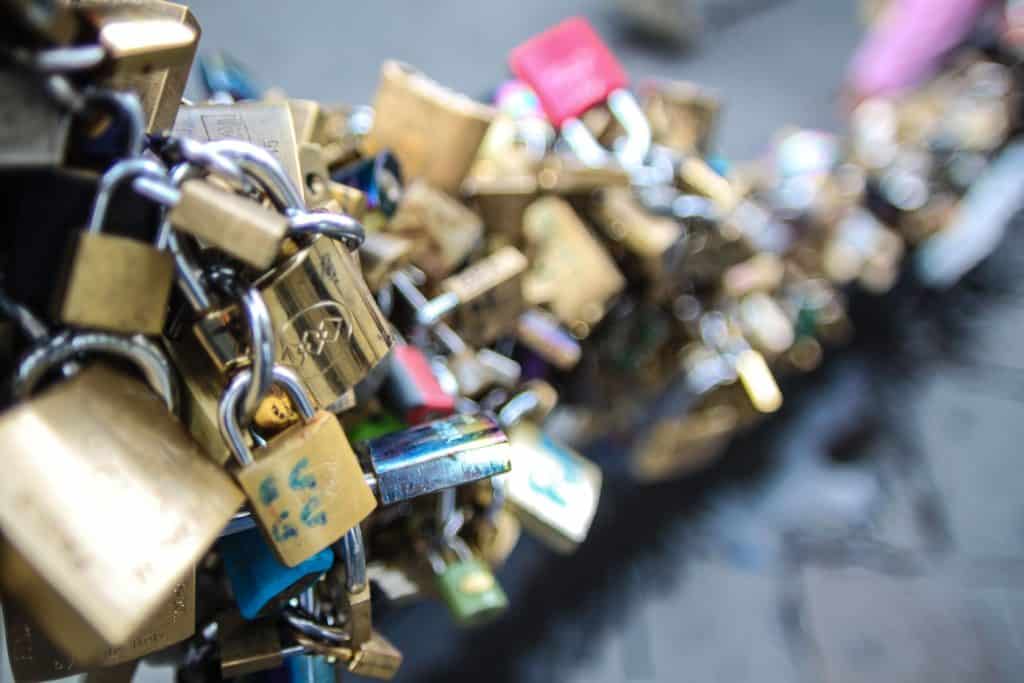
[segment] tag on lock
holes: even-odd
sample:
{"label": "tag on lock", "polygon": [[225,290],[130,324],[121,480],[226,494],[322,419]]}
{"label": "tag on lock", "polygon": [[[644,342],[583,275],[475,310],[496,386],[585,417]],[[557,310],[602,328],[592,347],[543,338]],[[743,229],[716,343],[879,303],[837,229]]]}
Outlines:
{"label": "tag on lock", "polygon": [[433,189],[424,181],[416,180],[406,188],[397,212],[386,226],[387,232],[412,241],[414,246],[410,261],[424,272],[429,279],[436,282],[448,276],[466,259],[482,238],[484,233],[483,224],[478,216],[455,199],[440,191]]}
{"label": "tag on lock", "polygon": [[330,545],[347,531],[367,517],[378,504],[336,416],[328,412],[315,410],[298,378],[283,366],[274,366],[274,382],[286,390],[304,421],[276,436],[254,454],[245,443],[237,418],[241,399],[253,377],[250,370],[242,370],[232,379],[222,397],[219,414],[222,435],[241,467],[235,475],[247,496],[254,513],[279,559],[289,567],[295,567]]}
{"label": "tag on lock", "polygon": [[110,83],[113,88],[131,90],[139,94],[145,114],[147,131],[157,132],[172,128],[197,49],[201,31],[198,21],[186,5],[156,0],[143,3],[131,2],[110,2],[106,0],[84,0],[75,4],[76,8],[90,18],[97,27],[100,42],[106,51],[115,71]]}
{"label": "tag on lock", "polygon": [[191,636],[195,631],[196,597],[195,574],[193,570],[174,587],[170,596],[163,602],[154,615],[124,646],[108,649],[103,645],[96,646],[105,649],[104,656],[86,665],[78,662],[55,646],[20,608],[16,602],[9,600],[3,603],[3,615],[8,657],[15,680],[21,682],[45,681],[70,676],[84,671],[86,667],[93,669],[110,667],[137,659],[179,642]]}
{"label": "tag on lock", "polygon": [[304,188],[305,184],[299,161],[299,152],[291,110],[286,102],[240,102],[228,105],[207,104],[181,107],[174,122],[173,134],[203,142],[223,140],[242,140],[255,145],[270,153],[283,169],[295,188]]}
{"label": "tag on lock", "polygon": [[164,169],[154,161],[135,159],[120,162],[112,167],[101,180],[88,225],[81,233],[74,247],[74,254],[67,273],[63,296],[58,303],[58,318],[66,324],[122,332],[156,335],[162,331],[174,275],[174,262],[171,254],[139,240],[102,232],[107,211],[114,192],[122,182],[140,175],[164,179]]}
{"label": "tag on lock", "polygon": [[400,160],[406,176],[411,179],[422,178],[438,189],[451,194],[457,193],[470,168],[489,125],[496,115],[494,109],[444,87],[408,65],[388,60],[382,65],[380,81],[374,102],[374,122],[365,142],[367,153],[373,155],[387,149],[393,150]]}
{"label": "tag on lock", "polygon": [[596,464],[553,440],[532,423],[525,421],[509,428],[509,439],[514,452],[515,465],[510,473],[504,476],[508,503],[520,518],[527,529],[558,552],[570,553],[586,539],[598,505],[602,481],[602,472]]}
{"label": "tag on lock", "polygon": [[[100,659],[108,648],[125,646],[156,612],[213,541],[243,500],[242,494],[221,469],[210,463],[157,395],[136,380],[101,364],[93,364],[72,378],[6,412],[0,420],[0,431],[6,438],[8,472],[0,481],[0,526],[8,543],[0,554],[4,591],[24,605],[57,645],[83,663]],[[126,351],[134,361],[139,351],[152,360],[144,368],[168,400],[173,391],[169,372],[155,347],[95,333],[76,337],[59,337],[27,358],[21,368],[32,367],[15,386],[21,396],[51,367],[70,359],[76,350]],[[47,453],[45,460],[37,457],[41,446]],[[103,641],[104,647],[89,646]]]}
{"label": "tag on lock", "polygon": [[363,454],[375,477],[378,497],[382,505],[389,505],[444,489],[469,483],[508,472],[511,467],[510,450],[507,437],[494,419],[485,415],[456,415],[449,418],[417,426],[358,444],[357,449]]}
{"label": "tag on lock", "polygon": [[[568,203],[556,197],[544,197],[531,204],[524,216],[524,232],[527,242],[527,254],[530,259],[530,267],[523,284],[523,292],[528,304],[545,306],[579,338],[584,338],[604,316],[613,298],[624,289],[626,282],[612,259],[592,235]],[[574,283],[570,288],[566,283]]]}

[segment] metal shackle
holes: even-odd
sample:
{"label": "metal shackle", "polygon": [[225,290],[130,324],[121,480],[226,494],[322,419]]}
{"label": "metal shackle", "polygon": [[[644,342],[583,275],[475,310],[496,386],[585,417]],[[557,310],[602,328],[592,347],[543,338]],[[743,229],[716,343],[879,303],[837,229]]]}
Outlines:
{"label": "metal shackle", "polygon": [[360,592],[367,585],[367,564],[365,547],[361,528],[358,524],[353,527],[337,542],[335,550],[340,553],[343,559],[346,573],[346,590],[350,593]]}
{"label": "metal shackle", "polygon": [[[218,408],[218,423],[221,434],[233,455],[240,465],[247,466],[254,462],[251,450],[246,443],[238,417],[241,399],[254,379],[252,371],[247,368],[240,371],[234,376],[222,395]],[[309,398],[301,381],[293,371],[282,365],[274,365],[273,370],[273,384],[280,386],[285,390],[302,419],[307,422],[313,418],[317,411]]]}
{"label": "metal shackle", "polygon": [[101,232],[112,199],[115,191],[125,181],[141,176],[163,181],[167,176],[167,172],[164,166],[159,162],[151,159],[134,158],[121,161],[113,165],[101,177],[86,229],[87,232],[96,233]]}
{"label": "metal shackle", "polygon": [[177,414],[179,393],[177,379],[166,356],[158,346],[142,335],[126,337],[103,332],[64,332],[53,337],[28,353],[19,363],[12,381],[12,389],[15,399],[26,399],[49,371],[81,354],[105,354],[125,359],[133,363],[141,372],[152,389],[160,395],[171,412]]}
{"label": "metal shackle", "polygon": [[323,211],[311,211],[304,210],[292,212],[289,216],[288,227],[289,232],[294,235],[321,235],[343,242],[350,251],[354,251],[360,247],[365,240],[365,230],[362,224],[351,216]]}
{"label": "metal shackle", "polygon": [[220,154],[232,160],[259,185],[279,211],[286,213],[305,211],[306,207],[301,193],[284,171],[279,162],[267,150],[241,140],[218,140],[210,142],[205,145],[210,151]]}

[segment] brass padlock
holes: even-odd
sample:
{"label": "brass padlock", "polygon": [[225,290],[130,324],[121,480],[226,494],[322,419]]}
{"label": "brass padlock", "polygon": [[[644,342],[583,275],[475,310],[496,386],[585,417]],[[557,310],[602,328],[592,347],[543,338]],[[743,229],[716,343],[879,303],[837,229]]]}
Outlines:
{"label": "brass padlock", "polygon": [[252,373],[248,369],[240,371],[229,384],[223,395],[219,411],[221,432],[241,467],[235,475],[248,497],[254,513],[276,554],[285,565],[294,567],[331,545],[347,531],[362,521],[378,505],[374,493],[366,482],[358,460],[336,417],[328,412],[314,408],[298,378],[283,366],[274,366],[274,382],[286,390],[304,421],[274,437],[254,454],[247,446],[238,423],[240,401],[252,380]]}
{"label": "brass padlock", "polygon": [[410,66],[394,61],[386,61],[382,67],[380,81],[374,102],[374,122],[365,142],[367,155],[372,155],[390,148],[401,161],[403,171],[408,179],[422,178],[438,189],[453,194],[457,193],[469,170],[489,125],[496,115],[494,109],[441,86]]}
{"label": "brass padlock", "polygon": [[483,223],[477,215],[450,196],[431,187],[424,180],[416,180],[405,188],[399,208],[386,227],[387,232],[412,241],[414,245],[410,260],[425,273],[430,280],[436,282],[450,275],[460,264],[464,262],[483,236]]}
{"label": "brass padlock", "polygon": [[[156,0],[144,2],[117,2],[109,0],[82,0],[74,5],[97,26],[100,40],[117,66],[130,67],[118,69],[108,84],[117,89],[127,89],[138,93],[145,113],[147,132],[157,132],[169,129],[173,126],[202,32],[198,22],[186,5]],[[159,62],[152,59],[159,54]]]}
{"label": "brass padlock", "polygon": [[328,409],[340,400],[349,402],[347,392],[359,382],[386,356],[393,342],[388,323],[373,298],[352,255],[337,241],[324,236],[316,236],[310,244],[256,282],[266,303],[273,324],[278,345],[278,361],[296,369],[316,405]]}
{"label": "brass padlock", "polygon": [[209,104],[180,107],[174,123],[173,134],[203,142],[225,140],[241,140],[257,146],[269,153],[280,165],[296,189],[304,186],[291,110],[286,102],[240,102],[229,105]]}
{"label": "brass padlock", "polygon": [[174,262],[171,254],[138,240],[101,232],[112,195],[123,181],[142,175],[161,180],[165,175],[162,166],[151,160],[131,159],[114,164],[102,177],[88,226],[81,232],[74,246],[74,253],[66,278],[63,296],[58,303],[57,317],[66,324],[122,332],[156,335],[162,331],[174,275]]}
{"label": "brass padlock", "polygon": [[410,240],[387,233],[379,232],[368,232],[364,242],[359,249],[360,263],[364,277],[371,291],[378,291],[387,284],[391,274],[407,266],[414,245]]}
{"label": "brass padlock", "polygon": [[106,650],[102,657],[85,665],[63,652],[33,623],[16,602],[9,600],[3,603],[3,615],[8,657],[15,681],[45,681],[77,674],[88,668],[110,667],[129,662],[188,638],[195,631],[196,587],[194,570],[175,586],[169,598],[163,602],[152,618],[123,646]]}
{"label": "brass padlock", "polygon": [[568,203],[556,197],[544,197],[531,204],[524,214],[524,229],[530,266],[523,283],[524,296],[528,304],[545,306],[579,338],[584,338],[604,316],[613,298],[624,289],[626,282],[610,256],[596,240]]}
{"label": "brass padlock", "polygon": [[695,83],[683,81],[650,81],[642,84],[640,89],[644,110],[651,123],[652,136],[655,143],[663,145],[681,153],[706,155],[714,131],[721,105],[716,96]]}
{"label": "brass padlock", "polygon": [[[5,436],[8,469],[0,484],[0,526],[6,541],[0,552],[0,579],[6,594],[19,602],[60,648],[84,664],[102,659],[111,648],[125,647],[155,613],[211,544],[245,498],[221,469],[209,462],[168,409],[174,387],[164,360],[161,366],[141,366],[164,396],[164,401],[135,379],[98,362],[0,417],[0,432]],[[65,362],[78,350],[96,349],[133,355],[145,341],[128,341],[108,335],[95,334],[57,338],[26,358],[17,374],[16,395],[27,393],[48,368]],[[162,356],[153,346],[140,349],[156,359]],[[47,459],[38,458],[40,444],[46,444]]]}

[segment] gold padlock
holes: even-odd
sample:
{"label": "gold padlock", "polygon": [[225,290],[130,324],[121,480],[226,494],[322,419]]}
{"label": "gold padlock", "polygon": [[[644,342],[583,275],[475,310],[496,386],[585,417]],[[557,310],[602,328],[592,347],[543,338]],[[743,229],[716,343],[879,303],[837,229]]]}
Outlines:
{"label": "gold padlock", "polygon": [[400,160],[404,175],[409,179],[422,178],[438,189],[453,194],[457,193],[472,164],[482,140],[496,113],[494,109],[444,87],[408,65],[388,60],[383,65],[374,104],[374,122],[365,142],[367,154],[374,155],[386,149],[392,150]]}
{"label": "gold padlock", "polygon": [[156,335],[162,331],[174,275],[174,262],[171,254],[139,240],[102,232],[108,206],[114,192],[121,183],[142,174],[160,180],[164,178],[163,168],[153,160],[131,159],[114,164],[102,177],[88,226],[78,235],[60,299],[57,303],[57,318],[66,324],[120,332]]}
{"label": "gold padlock", "polygon": [[409,240],[388,233],[378,232],[368,232],[364,242],[359,249],[360,261],[362,271],[368,285],[372,291],[377,291],[387,284],[390,275],[408,265],[409,257],[413,248],[413,243]]}
{"label": "gold padlock", "polygon": [[414,244],[411,262],[422,270],[430,280],[436,282],[450,275],[467,257],[483,236],[483,223],[476,214],[445,193],[434,189],[422,180],[417,180],[406,188],[398,209],[386,228],[389,233],[408,239]]}
{"label": "gold padlock", "polygon": [[349,401],[347,392],[365,377],[387,354],[393,343],[389,325],[372,296],[353,257],[341,243],[323,236],[316,236],[310,244],[256,282],[266,303],[275,331],[278,361],[296,369],[316,405],[329,410],[339,400]]}
{"label": "gold padlock", "polygon": [[286,102],[240,102],[228,105],[208,104],[181,107],[174,122],[173,134],[203,142],[222,140],[242,140],[263,148],[276,159],[296,188],[305,187],[299,161],[299,154],[291,110]]}
{"label": "gold padlock", "polygon": [[224,393],[220,410],[222,435],[241,467],[235,476],[247,495],[254,514],[279,559],[289,567],[295,567],[330,545],[364,519],[377,505],[376,499],[365,479],[357,457],[336,417],[328,412],[314,409],[297,377],[283,366],[274,366],[274,381],[287,392],[303,421],[274,437],[254,454],[247,446],[237,419],[241,399],[253,377],[250,369],[242,370],[232,379]]}
{"label": "gold padlock", "polygon": [[641,85],[641,94],[644,110],[651,124],[652,137],[655,142],[685,154],[706,155],[721,106],[720,102],[715,95],[695,83],[683,81],[651,81]]}
{"label": "gold padlock", "polygon": [[109,82],[115,89],[128,89],[138,93],[146,116],[147,132],[167,131],[173,125],[197,49],[201,31],[198,21],[186,5],[157,0],[142,2],[120,2],[109,0],[82,0],[74,5],[97,25],[101,43],[120,68]]}
{"label": "gold padlock", "polygon": [[[222,469],[209,462],[160,398],[138,380],[98,363],[5,413],[0,420],[0,432],[5,438],[7,471],[0,481],[0,528],[7,542],[0,551],[0,578],[5,594],[18,601],[56,644],[78,662],[91,663],[109,656],[110,648],[131,647],[132,639],[160,608],[214,540],[245,498]],[[48,453],[45,459],[37,457],[41,447]]]}
{"label": "gold padlock", "polygon": [[556,197],[543,197],[533,203],[524,213],[524,230],[530,267],[523,284],[524,296],[529,304],[546,306],[579,338],[584,338],[604,316],[613,298],[625,288],[625,280],[609,255],[595,239],[568,203]]}
{"label": "gold padlock", "polygon": [[[191,571],[173,590],[151,619],[122,647],[107,649],[102,657],[88,664],[77,661],[55,646],[12,599],[3,603],[4,628],[7,646],[8,658],[16,681],[45,681],[77,674],[88,668],[111,667],[132,661],[190,637],[195,632],[196,598],[195,572]],[[96,647],[86,649],[97,649],[105,646],[101,644]]]}

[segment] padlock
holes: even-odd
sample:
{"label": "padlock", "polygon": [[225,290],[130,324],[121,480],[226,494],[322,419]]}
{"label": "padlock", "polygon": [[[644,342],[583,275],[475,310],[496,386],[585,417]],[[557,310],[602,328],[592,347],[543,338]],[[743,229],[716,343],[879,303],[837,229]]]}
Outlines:
{"label": "padlock", "polygon": [[647,212],[637,201],[630,190],[614,188],[602,191],[593,203],[592,209],[589,213],[596,225],[615,248],[623,255],[626,262],[647,281],[656,299],[663,299],[678,293],[680,276],[686,254],[686,243],[682,229],[675,220],[654,216]]}
{"label": "padlock", "polygon": [[365,142],[366,153],[373,155],[385,149],[392,149],[400,160],[406,176],[411,179],[422,178],[435,187],[450,194],[455,194],[466,176],[488,127],[496,113],[494,109],[441,86],[410,66],[394,61],[387,61],[382,65],[380,80],[374,102],[373,126]]}
{"label": "padlock", "polygon": [[279,621],[276,616],[246,622],[224,637],[220,644],[220,662],[219,673],[224,680],[230,680],[250,674],[276,669],[285,664],[286,657],[301,655],[305,650],[301,646],[283,642]]}
{"label": "padlock", "polygon": [[57,317],[66,324],[130,333],[159,334],[162,330],[174,275],[174,263],[171,254],[133,238],[112,235],[102,232],[108,206],[115,190],[125,180],[140,175],[163,179],[163,169],[157,162],[135,159],[116,163],[102,178],[88,225],[79,235],[67,275],[63,295],[58,303]]}
{"label": "padlock", "polygon": [[300,142],[298,150],[300,169],[304,181],[302,189],[306,205],[311,208],[325,208],[349,215],[358,220],[362,219],[367,209],[366,196],[360,191],[332,180],[325,159],[322,145],[310,142]]}
{"label": "padlock", "polygon": [[526,208],[537,197],[539,186],[536,177],[531,173],[522,173],[512,176],[470,176],[463,184],[462,193],[469,205],[479,214],[487,228],[487,236],[489,243],[499,246],[509,245],[518,246],[522,244],[522,217]]}
{"label": "padlock", "polygon": [[256,460],[246,444],[238,424],[239,402],[252,380],[252,373],[247,369],[240,371],[227,386],[221,401],[219,415],[221,433],[241,467],[235,475],[247,495],[256,517],[280,560],[289,567],[294,567],[330,545],[349,529],[363,520],[377,505],[373,492],[365,480],[358,461],[337,419],[333,414],[314,408],[297,376],[283,366],[274,366],[274,382],[286,390],[304,422],[277,435],[258,451]]}
{"label": "padlock", "polygon": [[518,519],[508,509],[500,509],[489,519],[477,524],[476,543],[479,557],[486,562],[493,568],[498,568],[504,565],[507,559],[516,547],[521,536],[522,527]]}
{"label": "padlock", "polygon": [[705,156],[709,150],[709,144],[715,129],[721,106],[719,99],[712,93],[695,83],[684,81],[647,80],[641,83],[639,88],[645,113],[651,124],[653,141],[681,153]]}
{"label": "padlock", "polygon": [[224,378],[207,356],[196,344],[174,343],[164,339],[164,348],[181,378],[182,393],[179,417],[192,436],[212,460],[222,466],[233,456],[219,433],[218,419],[218,404],[224,385]]}
{"label": "padlock", "polygon": [[329,409],[340,400],[348,401],[347,392],[363,379],[388,353],[393,342],[388,324],[372,296],[352,255],[336,240],[318,235],[303,249],[257,281],[270,314],[278,343],[278,361],[294,368],[308,388],[310,396],[318,407]]}
{"label": "padlock", "polygon": [[257,528],[222,537],[217,544],[232,591],[240,612],[245,619],[252,620],[264,615],[271,604],[281,604],[305,590],[314,581],[330,569],[334,561],[334,554],[330,547],[321,550],[294,566],[287,566],[280,561],[275,552]]}
{"label": "padlock", "polygon": [[399,208],[386,227],[387,232],[414,242],[410,261],[424,272],[432,282],[437,282],[448,276],[466,260],[483,236],[483,223],[477,215],[450,196],[431,187],[424,180],[416,180],[406,187]]}
{"label": "padlock", "polygon": [[[29,618],[14,600],[8,600],[3,603],[3,615],[8,657],[15,681],[43,681],[66,677],[83,671],[86,665],[61,651]],[[110,649],[101,658],[89,663],[89,667],[110,667],[134,660],[188,638],[195,631],[196,591],[195,572],[189,572],[174,588],[169,596],[146,623],[124,646]]]}
{"label": "padlock", "polygon": [[489,566],[474,556],[461,537],[455,536],[442,542],[451,550],[456,559],[451,562],[445,560],[440,551],[430,551],[428,558],[435,575],[435,583],[439,594],[457,624],[461,626],[477,626],[494,620],[508,609],[508,599]]}
{"label": "padlock", "polygon": [[240,102],[229,105],[208,104],[180,107],[173,128],[173,134],[202,142],[232,140],[240,140],[253,144],[269,153],[280,165],[296,192],[304,186],[291,110],[286,102]]}
{"label": "padlock", "polygon": [[64,111],[49,98],[41,85],[33,82],[31,77],[9,66],[0,67],[0,120],[5,121],[0,133],[0,166],[7,168],[17,168],[61,165],[64,160],[71,121],[71,114]]}
{"label": "padlock", "polygon": [[626,89],[627,77],[619,62],[584,18],[574,17],[564,21],[518,46],[510,54],[509,63],[513,72],[536,92],[545,112],[579,159],[591,166],[605,166],[611,156],[597,141],[580,119],[586,111],[604,102],[627,132],[627,138],[616,143],[614,156],[627,168],[643,165],[651,143],[651,131],[645,115],[634,97]]}
{"label": "padlock", "polygon": [[[211,544],[245,498],[220,468],[209,462],[171,413],[175,388],[166,362],[159,350],[140,337],[133,340],[95,333],[59,336],[32,352],[20,365],[14,381],[15,396],[24,397],[51,370],[83,352],[113,353],[136,362],[164,400],[134,379],[99,362],[3,414],[0,429],[7,441],[8,474],[0,482],[5,506],[0,505],[0,525],[6,541],[0,554],[0,579],[6,594],[19,601],[59,646],[82,663],[102,658],[109,649],[127,645],[159,608]],[[41,443],[48,444],[45,462],[37,457]]]}
{"label": "padlock", "polygon": [[[580,339],[585,338],[596,324],[603,318],[614,297],[622,291],[626,283],[624,278],[606,251],[594,238],[569,204],[557,197],[543,197],[532,204],[524,215],[524,232],[527,242],[526,252],[531,266],[523,281],[523,293],[528,304],[545,306]],[[568,288],[565,283],[574,283]]]}
{"label": "padlock", "polygon": [[371,291],[376,292],[386,285],[391,274],[408,266],[410,256],[413,249],[413,242],[398,236],[380,232],[368,232],[365,240],[359,251],[360,263],[364,277]]}
{"label": "padlock", "polygon": [[[307,143],[312,143],[317,139],[319,129],[323,124],[320,104],[313,100],[288,98],[284,100],[287,104],[292,115],[293,126],[296,142],[300,146]],[[274,101],[274,97],[267,93],[267,100]]]}
{"label": "padlock", "polygon": [[110,87],[138,92],[145,115],[145,129],[150,132],[163,131],[173,126],[197,49],[201,31],[198,21],[186,5],[157,0],[143,3],[102,0],[83,0],[74,6],[96,25],[100,38],[114,65],[115,72],[109,82]]}
{"label": "padlock", "polygon": [[401,652],[381,634],[374,630],[370,639],[357,649],[353,648],[347,643],[342,642],[335,644],[320,641],[301,633],[294,634],[293,638],[308,652],[345,662],[347,669],[356,675],[383,680],[391,680],[397,674],[403,659]]}
{"label": "padlock", "polygon": [[508,427],[510,443],[514,452],[515,466],[510,473],[504,476],[508,504],[521,520],[525,528],[558,552],[571,553],[588,535],[600,497],[602,474],[599,466],[554,440],[529,421],[523,421],[516,425]]}
{"label": "padlock", "polygon": [[506,246],[442,281],[439,287],[441,294],[428,302],[417,311],[417,321],[424,326],[432,326],[450,313],[454,313],[454,323],[467,343],[476,346],[485,346],[512,328],[517,317],[525,308],[523,297],[523,276],[528,267],[527,259],[517,248]]}
{"label": "padlock", "polygon": [[511,468],[510,451],[506,437],[495,420],[487,415],[467,415],[463,414],[413,427],[357,444],[357,448],[370,468],[376,480],[378,498],[383,505],[389,505],[450,487],[462,485],[507,472]]}
{"label": "padlock", "polygon": [[421,350],[411,345],[399,343],[392,350],[388,363],[388,375],[382,388],[381,399],[399,415],[406,424],[413,425],[442,418],[452,414],[455,409],[455,402],[452,396],[444,392],[433,373],[428,359]]}
{"label": "padlock", "polygon": [[570,370],[578,364],[582,354],[580,343],[563,328],[553,316],[539,309],[531,309],[524,312],[516,322],[516,338],[518,342],[558,369],[565,371]]}
{"label": "padlock", "polygon": [[175,228],[194,236],[255,268],[264,269],[270,267],[279,254],[281,243],[288,230],[288,221],[282,214],[262,206],[254,201],[218,187],[202,179],[186,180],[169,198],[173,202],[167,216]]}

